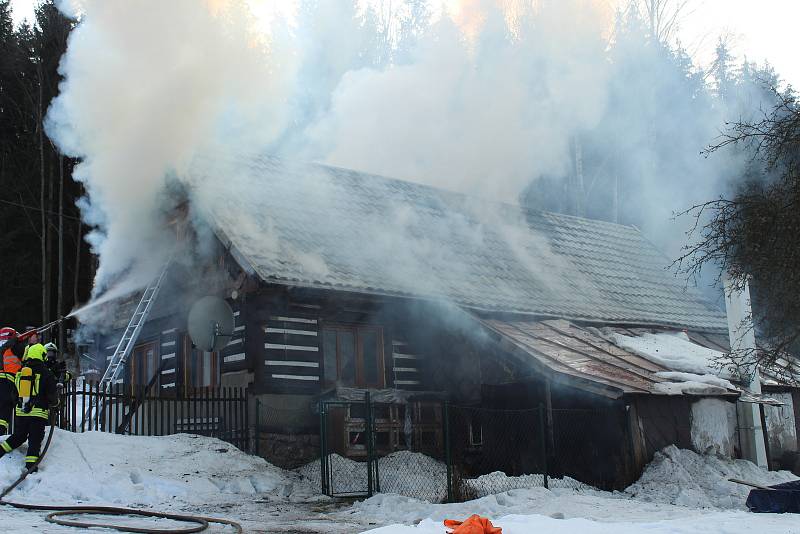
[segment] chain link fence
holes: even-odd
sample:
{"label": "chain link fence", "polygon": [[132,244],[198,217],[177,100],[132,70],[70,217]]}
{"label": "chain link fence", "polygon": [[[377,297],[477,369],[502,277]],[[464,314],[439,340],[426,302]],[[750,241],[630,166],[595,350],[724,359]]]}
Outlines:
{"label": "chain link fence", "polygon": [[321,457],[320,464],[322,492],[330,496],[347,497],[369,496],[378,492],[399,494],[433,502],[463,501],[520,488],[542,487],[583,488],[590,484],[602,487],[610,485],[623,461],[624,451],[617,439],[625,439],[624,414],[615,410],[589,410],[561,409],[548,411],[542,406],[526,409],[494,409],[482,407],[452,405],[440,401],[396,403],[371,403],[368,397],[362,402],[331,401],[320,403]]}

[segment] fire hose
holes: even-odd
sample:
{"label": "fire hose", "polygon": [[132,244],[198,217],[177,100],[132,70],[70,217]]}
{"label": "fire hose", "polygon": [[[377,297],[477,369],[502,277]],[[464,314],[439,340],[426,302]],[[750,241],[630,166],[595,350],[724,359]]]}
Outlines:
{"label": "fire hose", "polygon": [[[50,512],[44,519],[49,522],[60,525],[81,528],[106,528],[124,532],[132,532],[149,534],[172,533],[184,534],[201,532],[209,528],[211,523],[216,523],[231,526],[235,532],[241,534],[243,530],[240,524],[232,520],[191,515],[177,514],[119,507],[84,505],[67,506],[53,505],[39,505],[4,501],[5,497],[27,478],[43,459],[51,443],[55,425],[54,426],[51,414],[50,428],[46,442],[39,458],[30,468],[25,470],[20,477],[0,494],[0,505],[5,505],[20,509],[34,511],[46,511]],[[76,515],[104,515],[135,516],[164,519],[192,524],[183,528],[157,529],[107,523],[94,523],[63,518]]]}

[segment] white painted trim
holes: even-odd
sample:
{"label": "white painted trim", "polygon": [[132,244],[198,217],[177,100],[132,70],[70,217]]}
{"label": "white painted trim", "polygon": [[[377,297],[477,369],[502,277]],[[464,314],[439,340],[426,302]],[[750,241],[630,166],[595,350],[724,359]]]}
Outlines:
{"label": "white painted trim", "polygon": [[318,381],[320,377],[316,376],[289,375],[281,374],[272,374],[271,376],[272,378],[293,380],[310,381]]}
{"label": "white painted trim", "polygon": [[305,346],[293,345],[279,344],[265,343],[264,346],[267,349],[293,350],[312,352],[318,352],[319,348],[315,346]]}
{"label": "white painted trim", "polygon": [[395,358],[404,359],[409,359],[416,360],[420,359],[418,355],[415,355],[395,352],[391,355]]}
{"label": "white painted trim", "polygon": [[293,322],[309,324],[317,324],[318,321],[315,319],[299,318],[295,317],[277,316],[271,316],[270,319],[272,320],[288,322]]}
{"label": "white painted trim", "polygon": [[277,333],[290,334],[312,336],[316,336],[318,335],[317,331],[292,329],[274,328],[269,327],[264,329],[266,333]]}
{"label": "white painted trim", "polygon": [[172,328],[161,332],[162,335],[167,335],[176,332],[177,329],[176,328]]}
{"label": "white painted trim", "polygon": [[230,341],[226,346],[227,347],[229,347],[233,345],[239,344],[243,342],[243,340],[242,338],[238,338]]}
{"label": "white painted trim", "polygon": [[234,332],[239,332],[244,330],[245,329],[245,325],[239,325],[241,326],[237,326],[234,328]]}
{"label": "white painted trim", "polygon": [[161,359],[163,360],[170,359],[174,357],[175,357],[176,353],[172,352],[174,353],[169,353],[161,355]]}
{"label": "white painted trim", "polygon": [[395,380],[394,383],[396,385],[419,385],[421,381],[411,380]]}
{"label": "white painted trim", "polygon": [[173,374],[177,370],[173,369],[169,369],[161,371],[161,375]]}
{"label": "white painted trim", "polygon": [[393,371],[396,372],[419,372],[419,369],[415,368],[407,367],[393,367]]}
{"label": "white painted trim", "polygon": [[319,368],[319,362],[295,361],[271,360],[265,360],[265,365],[270,366],[279,366],[302,367],[308,367]]}
{"label": "white painted trim", "polygon": [[176,341],[172,340],[174,341],[170,341],[161,343],[162,348],[163,347],[174,346],[176,345]]}
{"label": "white painted trim", "polygon": [[174,382],[172,383],[162,384],[161,387],[163,389],[172,388],[170,387],[175,387],[176,384]]}
{"label": "white painted trim", "polygon": [[232,355],[224,356],[224,362],[229,362],[240,361],[245,360],[247,354],[243,353],[238,353]]}
{"label": "white painted trim", "polygon": [[238,317],[240,315],[240,311],[236,311],[233,313],[234,317]]}

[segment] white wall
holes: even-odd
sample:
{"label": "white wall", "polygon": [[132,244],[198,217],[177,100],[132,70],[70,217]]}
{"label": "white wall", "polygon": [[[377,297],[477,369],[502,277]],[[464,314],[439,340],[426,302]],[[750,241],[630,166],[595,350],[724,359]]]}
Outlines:
{"label": "white wall", "polygon": [[798,447],[792,395],[791,393],[768,393],[768,396],[784,403],[784,406],[778,406],[764,405],[765,417],[769,440],[769,448],[770,456],[778,461],[785,451],[796,451]]}
{"label": "white wall", "polygon": [[734,457],[734,447],[737,442],[736,434],[737,430],[736,404],[716,398],[703,398],[691,404],[691,437],[693,448],[699,453],[708,453],[728,457]]}

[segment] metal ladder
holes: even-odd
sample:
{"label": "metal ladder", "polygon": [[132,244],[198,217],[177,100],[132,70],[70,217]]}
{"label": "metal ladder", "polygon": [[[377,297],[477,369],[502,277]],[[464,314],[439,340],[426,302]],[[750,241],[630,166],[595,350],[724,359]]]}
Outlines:
{"label": "metal ladder", "polygon": [[156,279],[145,289],[139,302],[119,342],[99,383],[100,388],[106,392],[110,390],[111,385],[119,382],[118,377],[132,351],[143,325],[146,321],[171,263],[167,261]]}

